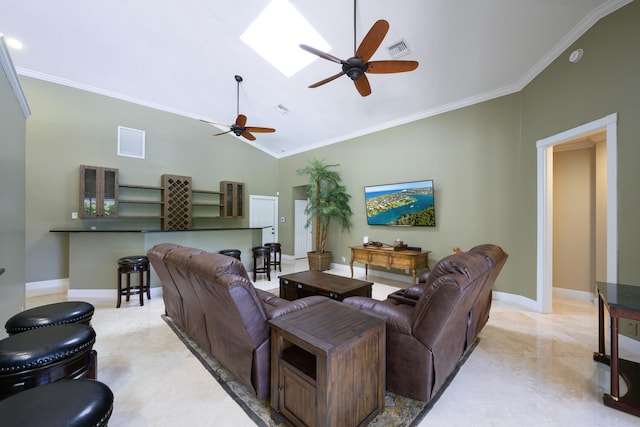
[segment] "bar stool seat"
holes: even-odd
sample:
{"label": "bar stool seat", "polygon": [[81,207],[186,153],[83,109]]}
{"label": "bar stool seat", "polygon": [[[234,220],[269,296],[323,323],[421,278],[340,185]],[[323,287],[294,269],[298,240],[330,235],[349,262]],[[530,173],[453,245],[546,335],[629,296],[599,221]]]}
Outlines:
{"label": "bar stool seat", "polygon": [[0,401],[0,418],[4,427],[79,427],[94,426],[101,427],[106,426],[113,410],[114,395],[108,386],[101,382],[93,380],[80,379],[82,380],[63,380],[26,390]]}
{"label": "bar stool seat", "polygon": [[[147,299],[151,299],[150,290],[150,264],[147,256],[141,255],[123,257],[118,260],[118,295],[117,308],[120,308],[121,304],[122,296],[126,296],[126,301],[130,301],[130,295],[140,294],[140,306],[144,306],[144,293],[147,293]],[[139,281],[138,286],[131,286],[131,275],[135,273],[139,273]],[[126,287],[122,287],[122,275],[126,274]]]}
{"label": "bar stool seat", "polygon": [[73,323],[80,323],[90,325],[91,320],[94,313],[94,306],[88,302],[78,301],[67,301],[44,305],[26,310],[13,316],[6,321],[5,326],[7,334],[11,335],[42,327]]}
{"label": "bar stool seat", "polygon": [[96,334],[92,327],[84,324],[73,323],[29,330],[0,340],[0,399],[34,387],[63,379],[96,378],[97,374],[97,355],[93,348],[96,338]]}
{"label": "bar stool seat", "polygon": [[271,248],[271,250],[273,258],[271,262],[271,264],[274,268],[274,272],[277,267],[280,272],[281,272],[281,244],[276,242],[272,242],[274,243],[267,243],[263,246]]}
{"label": "bar stool seat", "polygon": [[263,246],[260,246],[252,248],[253,258],[253,278],[255,283],[257,274],[266,274],[269,281],[271,280],[270,275],[270,270],[271,260],[270,262],[271,249],[267,247]]}
{"label": "bar stool seat", "polygon": [[239,260],[241,260],[241,251],[237,249],[223,249],[225,250],[220,250],[219,253],[224,255],[233,257]]}

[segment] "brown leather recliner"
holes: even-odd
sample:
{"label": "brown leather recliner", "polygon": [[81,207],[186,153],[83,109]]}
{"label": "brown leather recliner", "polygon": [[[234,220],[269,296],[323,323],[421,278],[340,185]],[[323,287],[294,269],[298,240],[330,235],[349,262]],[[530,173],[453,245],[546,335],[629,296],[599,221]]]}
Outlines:
{"label": "brown leather recliner", "polygon": [[422,401],[429,401],[445,382],[486,322],[491,302],[490,294],[492,286],[507,257],[500,247],[493,245],[483,245],[472,251],[451,255],[439,261],[429,274],[425,283],[416,290],[417,299],[409,298],[407,302],[391,297],[384,301],[361,297],[345,298],[345,303],[360,309],[381,314],[387,317],[386,367],[387,389],[397,394]]}
{"label": "brown leather recliner", "polygon": [[239,380],[253,391],[260,400],[268,397],[270,377],[270,329],[268,321],[288,313],[325,301],[325,297],[315,296],[289,301],[254,287],[241,262],[233,257],[168,243],[155,245],[146,253],[162,283],[166,312],[185,332],[214,357]]}

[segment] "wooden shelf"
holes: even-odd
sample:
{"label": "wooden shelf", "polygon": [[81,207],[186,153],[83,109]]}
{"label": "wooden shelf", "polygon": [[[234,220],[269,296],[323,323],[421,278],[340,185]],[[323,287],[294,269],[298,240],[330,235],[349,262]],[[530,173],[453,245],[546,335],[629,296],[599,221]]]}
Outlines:
{"label": "wooden shelf", "polygon": [[165,203],[162,201],[142,200],[125,200],[121,199],[120,198],[119,203],[138,204],[156,204],[161,205]]}
{"label": "wooden shelf", "polygon": [[164,188],[157,186],[135,185],[129,184],[119,184],[119,187],[124,188],[137,189],[156,190],[161,190]]}

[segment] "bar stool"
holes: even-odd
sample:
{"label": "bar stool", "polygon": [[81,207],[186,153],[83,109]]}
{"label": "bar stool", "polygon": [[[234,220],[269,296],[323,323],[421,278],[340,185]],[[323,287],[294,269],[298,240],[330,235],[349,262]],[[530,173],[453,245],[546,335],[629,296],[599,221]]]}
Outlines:
{"label": "bar stool", "polygon": [[28,309],[9,318],[5,324],[5,328],[8,335],[12,335],[33,329],[50,326],[73,323],[80,323],[90,325],[91,320],[94,313],[94,306],[88,302],[76,301],[68,301],[62,302],[54,303]]}
{"label": "bar stool", "polygon": [[239,260],[241,260],[241,251],[237,249],[223,249],[225,250],[220,250],[219,253],[224,255],[233,257]]}
{"label": "bar stool", "polygon": [[79,379],[81,380],[63,380],[26,390],[0,401],[0,418],[4,427],[33,427],[38,426],[61,427],[79,427],[92,426],[101,427],[106,426],[113,412],[114,395],[110,388],[103,383],[95,380]]}
{"label": "bar stool", "polygon": [[[130,294],[139,294],[140,298],[140,306],[144,306],[144,294],[146,290],[147,299],[151,299],[150,290],[150,264],[147,256],[129,256],[118,259],[118,295],[117,308],[121,307],[121,296],[126,295],[126,301],[130,301]],[[139,272],[139,286],[131,286],[131,274]],[[122,288],[122,274],[126,274],[126,287]],[[146,272],[146,284],[144,278]]]}
{"label": "bar stool", "polygon": [[[270,267],[271,263],[270,259],[271,249],[267,247],[262,246],[252,248],[253,258],[253,275],[254,283],[256,280],[256,276],[258,273],[267,275],[267,278],[270,282]],[[261,265],[259,265],[258,260],[262,259]]]}
{"label": "bar stool", "polygon": [[91,326],[77,323],[52,326],[25,331],[0,340],[0,400],[9,396],[34,387],[64,379],[79,379],[84,378],[97,379],[97,353],[93,348],[96,338],[95,332]]}
{"label": "bar stool", "polygon": [[270,248],[273,255],[273,259],[271,263],[271,264],[274,268],[274,272],[275,271],[277,267],[280,272],[281,272],[281,245],[282,244],[273,242],[274,243],[268,243],[264,244],[265,247],[269,247]]}

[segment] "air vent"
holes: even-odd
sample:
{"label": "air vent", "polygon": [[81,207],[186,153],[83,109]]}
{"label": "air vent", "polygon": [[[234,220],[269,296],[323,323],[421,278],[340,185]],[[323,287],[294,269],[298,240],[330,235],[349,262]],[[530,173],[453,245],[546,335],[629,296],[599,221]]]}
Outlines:
{"label": "air vent", "polygon": [[405,56],[411,53],[405,41],[403,40],[402,40],[388,47],[388,51],[391,57],[393,58],[397,58]]}
{"label": "air vent", "polygon": [[283,114],[285,114],[289,112],[289,109],[285,106],[283,104],[279,104],[275,106],[274,105],[274,109],[280,113]]}

